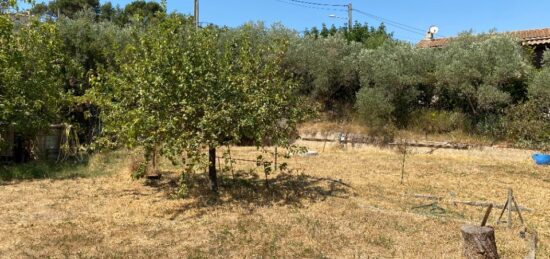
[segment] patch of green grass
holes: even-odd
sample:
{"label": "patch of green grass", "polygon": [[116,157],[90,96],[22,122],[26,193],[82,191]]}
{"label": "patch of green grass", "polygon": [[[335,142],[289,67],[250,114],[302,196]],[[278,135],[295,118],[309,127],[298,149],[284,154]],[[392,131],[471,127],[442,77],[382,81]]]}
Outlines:
{"label": "patch of green grass", "polygon": [[24,164],[10,165],[0,165],[0,183],[4,182],[39,179],[68,179],[93,177],[107,175],[120,168],[127,157],[123,152],[119,151],[109,152],[110,153],[97,154],[89,157],[80,162],[67,162],[59,163],[43,161],[36,161]]}

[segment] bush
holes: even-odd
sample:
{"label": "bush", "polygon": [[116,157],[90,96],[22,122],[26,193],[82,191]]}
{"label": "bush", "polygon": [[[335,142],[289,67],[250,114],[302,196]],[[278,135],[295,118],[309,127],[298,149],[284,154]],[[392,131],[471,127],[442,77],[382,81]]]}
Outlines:
{"label": "bush", "polygon": [[535,148],[539,148],[547,150],[550,149],[550,68],[549,64],[550,56],[550,52],[545,52],[545,66],[534,75],[528,86],[528,101],[514,106],[508,109],[504,121],[504,126],[508,137],[520,143],[520,145]]}
{"label": "bush", "polygon": [[427,134],[442,133],[447,133],[459,130],[459,131],[468,132],[471,128],[471,122],[466,115],[460,112],[450,111],[443,111],[433,110],[417,110],[411,114],[411,120],[409,126],[414,129],[419,130]]}
{"label": "bush", "polygon": [[508,137],[519,142],[521,146],[526,146],[534,148],[538,148],[546,150],[550,150],[550,115],[547,108],[545,109],[541,104],[534,101],[529,101],[524,103],[513,106],[508,110],[505,118],[504,119],[504,125]]}
{"label": "bush", "polygon": [[382,89],[374,88],[363,88],[357,93],[356,109],[359,115],[359,119],[365,122],[370,126],[375,128],[384,126],[384,125],[392,123],[392,114],[395,108],[390,101],[388,95],[387,97]]}
{"label": "bush", "polygon": [[132,179],[136,180],[144,178],[147,173],[148,169],[148,164],[146,160],[144,158],[140,157],[135,159],[131,162],[129,170],[130,170]]}
{"label": "bush", "polygon": [[[505,119],[505,127],[509,138],[519,141],[521,145],[545,149],[550,149],[550,67],[545,63],[545,67],[536,73],[530,83],[528,89],[528,93],[529,101],[512,107],[508,110]],[[545,56],[545,61],[548,60],[548,51]]]}

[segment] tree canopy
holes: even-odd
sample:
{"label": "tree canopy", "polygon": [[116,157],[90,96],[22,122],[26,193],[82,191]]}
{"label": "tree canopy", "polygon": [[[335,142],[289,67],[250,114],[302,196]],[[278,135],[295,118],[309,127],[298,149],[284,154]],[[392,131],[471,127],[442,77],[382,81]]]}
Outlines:
{"label": "tree canopy", "polygon": [[[105,133],[116,135],[118,141],[129,146],[144,146],[150,155],[158,152],[176,162],[182,159],[181,154],[186,153],[186,158],[198,157],[205,146],[210,150],[210,161],[215,164],[215,149],[220,146],[238,143],[242,138],[250,138],[259,146],[267,140],[284,143],[303,115],[299,108],[299,97],[295,95],[296,83],[287,77],[281,65],[288,43],[283,41],[253,41],[254,25],[246,25],[236,30],[221,33],[214,29],[197,30],[181,17],[171,15],[157,25],[149,27],[142,33],[136,34],[133,42],[115,57],[121,69],[100,75],[95,79],[98,87],[93,94],[104,108]],[[217,187],[214,171],[211,177],[214,191]]]}
{"label": "tree canopy", "polygon": [[25,26],[21,26],[16,29],[9,19],[4,16],[0,16],[0,122],[3,127],[7,126],[23,134],[33,134],[38,130],[46,129],[49,124],[61,120],[60,108],[65,101],[64,90],[62,86],[60,65],[63,61],[62,51],[60,48],[58,31],[55,25],[50,23],[41,23],[34,21]]}

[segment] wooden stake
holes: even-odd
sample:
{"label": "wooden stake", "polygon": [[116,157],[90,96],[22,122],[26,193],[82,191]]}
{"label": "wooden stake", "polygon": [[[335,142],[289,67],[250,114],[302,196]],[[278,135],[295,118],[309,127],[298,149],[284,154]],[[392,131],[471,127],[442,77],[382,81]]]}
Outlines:
{"label": "wooden stake", "polygon": [[508,219],[507,223],[509,229],[510,228],[512,227],[512,211],[513,193],[512,189],[509,189],[508,196],[508,202],[507,200],[508,206]]}
{"label": "wooden stake", "polygon": [[537,245],[538,239],[537,234],[534,230],[533,232],[529,234],[529,252],[525,259],[536,259],[536,255]]}
{"label": "wooden stake", "polygon": [[490,204],[488,208],[482,221],[481,225],[483,228],[486,224],[493,207],[493,204]]}
{"label": "wooden stake", "polygon": [[515,207],[518,213],[520,220],[523,226],[524,224],[525,226],[525,223],[522,216],[521,212],[517,203],[514,197],[512,195],[512,200]]}
{"label": "wooden stake", "polygon": [[504,213],[508,207],[509,200],[508,202],[508,199],[502,208],[502,210],[498,219],[497,224],[500,224],[502,218],[504,214]]}
{"label": "wooden stake", "polygon": [[228,147],[228,153],[230,165],[231,172],[232,174],[232,178],[235,179],[234,169],[233,164],[233,160],[231,154],[230,148],[228,145],[227,149]]}
{"label": "wooden stake", "polygon": [[325,148],[328,140],[328,134],[326,134],[325,137],[325,139],[322,152],[325,152]]}
{"label": "wooden stake", "polygon": [[276,172],[278,168],[278,145],[275,146],[274,159],[274,171]]}

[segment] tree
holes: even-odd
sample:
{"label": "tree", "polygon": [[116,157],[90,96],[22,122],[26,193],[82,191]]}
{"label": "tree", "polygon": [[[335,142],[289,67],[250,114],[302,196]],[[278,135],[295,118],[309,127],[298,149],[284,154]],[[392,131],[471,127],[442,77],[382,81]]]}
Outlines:
{"label": "tree", "polygon": [[[237,143],[244,137],[253,139],[258,147],[270,139],[284,144],[292,131],[303,114],[298,108],[299,100],[294,93],[297,84],[287,78],[280,67],[287,43],[278,41],[254,41],[254,25],[247,25],[236,30],[231,30],[220,36],[219,31],[210,28],[197,30],[186,20],[177,16],[169,16],[158,24],[146,29],[143,34],[136,35],[135,40],[116,57],[121,70],[105,74],[95,79],[97,87],[91,95],[104,107],[105,134],[115,133],[119,142],[131,146],[142,145],[146,150],[146,159],[151,160],[158,153],[178,162],[192,164],[204,157],[202,150],[207,148],[209,159],[209,173],[212,191],[217,192],[217,173],[215,169],[216,147]],[[284,120],[284,127],[279,123]]]}
{"label": "tree", "polygon": [[380,48],[373,50],[364,49],[359,56],[359,71],[361,83],[361,88],[359,92],[356,107],[360,117],[368,122],[377,126],[394,123],[401,127],[407,126],[408,120],[412,111],[420,105],[428,106],[431,100],[430,91],[430,85],[434,83],[432,74],[435,68],[432,50],[418,49],[406,43],[387,43]]}
{"label": "tree", "polygon": [[525,98],[526,89],[525,80],[532,67],[526,59],[522,48],[516,39],[506,35],[488,35],[474,36],[466,34],[453,41],[447,46],[439,51],[437,61],[437,69],[436,74],[438,79],[437,86],[440,100],[453,108],[459,109],[470,115],[473,120],[479,122],[491,114],[502,114],[506,107]]}
{"label": "tree", "polygon": [[101,5],[99,15],[99,19],[102,21],[114,21],[121,15],[122,11],[117,5],[117,8],[113,7],[113,6],[111,2],[106,2],[105,4]]}
{"label": "tree", "polygon": [[26,25],[15,28],[8,17],[0,15],[0,123],[27,137],[32,137],[48,128],[49,124],[61,121],[59,110],[64,101],[64,92],[60,78],[60,64],[62,60],[57,28],[54,23],[41,23],[33,21]]}
{"label": "tree", "polygon": [[131,31],[138,30],[138,27],[132,26],[122,28],[111,21],[97,22],[95,13],[80,13],[82,14],[72,19],[64,17],[57,20],[56,22],[63,51],[59,54],[63,55],[60,78],[68,94],[66,105],[63,109],[64,116],[77,130],[81,143],[90,144],[100,130],[99,114],[100,108],[93,104],[84,96],[90,88],[90,79],[100,68],[109,69],[116,65],[114,58],[116,52],[120,51],[129,40]]}
{"label": "tree", "polygon": [[88,9],[92,9],[95,13],[99,13],[100,4],[98,0],[52,0],[47,5],[40,3],[34,6],[31,11],[36,14],[47,14],[54,17],[57,17],[61,15],[72,18],[81,11]]}
{"label": "tree", "polygon": [[305,36],[312,36],[316,39],[320,37],[325,38],[336,35],[337,33],[341,33],[349,42],[358,42],[363,44],[363,46],[369,49],[373,49],[377,48],[381,46],[386,42],[393,41],[393,35],[387,32],[384,24],[383,23],[377,28],[371,27],[366,23],[362,24],[356,21],[350,30],[348,26],[335,27],[335,25],[331,25],[330,29],[323,23],[321,32],[317,27],[312,27],[311,30],[306,30]]}
{"label": "tree", "polygon": [[316,39],[312,37],[307,37],[293,41],[291,47],[285,60],[285,65],[301,82],[300,91],[302,95],[309,96],[314,100],[322,104],[325,110],[334,112],[339,115],[343,115],[349,111],[355,100],[355,95],[360,87],[356,58],[361,49],[360,43],[350,42],[348,43],[341,33],[325,38]]}
{"label": "tree", "polygon": [[148,2],[143,0],[138,0],[129,4],[125,7],[124,12],[127,17],[135,16],[136,15],[145,18],[150,18],[155,17],[158,12],[163,13],[165,12],[165,8],[160,4],[156,2],[152,1]]}

